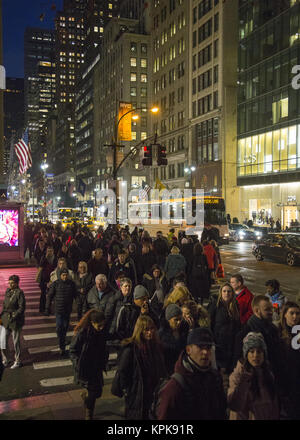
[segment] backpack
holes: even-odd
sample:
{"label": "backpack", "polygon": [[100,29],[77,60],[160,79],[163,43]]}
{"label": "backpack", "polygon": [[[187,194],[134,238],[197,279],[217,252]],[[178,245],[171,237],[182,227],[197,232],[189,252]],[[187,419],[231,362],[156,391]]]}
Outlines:
{"label": "backpack", "polygon": [[183,376],[179,373],[174,372],[170,377],[166,378],[162,378],[155,389],[153,394],[153,398],[152,403],[149,410],[149,414],[148,415],[150,420],[157,420],[157,412],[160,402],[160,395],[162,391],[172,378],[176,380],[184,390],[187,396],[189,392],[189,388],[185,381]]}

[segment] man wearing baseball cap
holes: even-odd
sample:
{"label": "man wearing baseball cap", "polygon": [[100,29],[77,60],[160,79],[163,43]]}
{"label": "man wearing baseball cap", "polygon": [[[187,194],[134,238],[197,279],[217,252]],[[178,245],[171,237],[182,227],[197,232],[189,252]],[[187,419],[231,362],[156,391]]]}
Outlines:
{"label": "man wearing baseball cap", "polygon": [[222,420],[226,419],[226,398],[221,375],[217,370],[212,368],[211,361],[214,342],[212,332],[207,328],[196,328],[189,331],[185,349],[180,355],[175,366],[175,376],[173,375],[161,392],[159,397],[160,401],[157,413],[157,420]]}

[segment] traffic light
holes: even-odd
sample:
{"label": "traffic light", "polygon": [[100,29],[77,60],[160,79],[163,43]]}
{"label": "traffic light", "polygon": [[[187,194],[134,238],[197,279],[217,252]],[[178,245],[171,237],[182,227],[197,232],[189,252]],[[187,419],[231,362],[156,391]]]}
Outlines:
{"label": "traffic light", "polygon": [[145,166],[152,166],[152,145],[148,146],[144,145],[146,146],[141,147],[143,148],[142,153],[143,151],[142,160],[142,165]]}
{"label": "traffic light", "polygon": [[162,145],[158,144],[160,145],[157,145],[157,164],[158,166],[163,165],[165,165],[164,166],[168,164],[168,161],[166,157],[166,147]]}

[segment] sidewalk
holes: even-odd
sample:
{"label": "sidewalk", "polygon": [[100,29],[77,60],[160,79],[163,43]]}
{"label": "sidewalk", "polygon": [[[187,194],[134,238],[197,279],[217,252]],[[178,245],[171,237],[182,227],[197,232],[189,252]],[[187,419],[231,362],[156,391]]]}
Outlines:
{"label": "sidewalk", "polygon": [[[81,389],[53,394],[47,394],[3,402],[0,402],[0,420],[84,420],[84,412],[83,403],[80,395]],[[124,420],[124,400],[111,395],[110,390],[111,384],[106,384],[103,389],[103,393],[101,398],[97,399],[95,408],[94,417],[95,420]],[[0,384],[0,395],[1,393],[1,382]]]}

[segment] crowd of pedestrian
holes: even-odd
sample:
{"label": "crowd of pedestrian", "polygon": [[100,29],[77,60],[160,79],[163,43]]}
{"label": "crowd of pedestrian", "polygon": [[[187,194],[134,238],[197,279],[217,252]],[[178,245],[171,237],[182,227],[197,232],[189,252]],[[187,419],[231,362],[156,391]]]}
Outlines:
{"label": "crowd of pedestrian", "polygon": [[[125,417],[130,420],[154,419],[161,420],[187,419],[200,420],[235,419],[243,420],[262,419],[300,419],[300,351],[292,348],[293,327],[300,324],[300,306],[295,302],[289,302],[282,292],[278,280],[267,280],[265,295],[252,295],[240,274],[233,274],[228,283],[218,277],[223,271],[217,236],[214,230],[206,225],[201,240],[181,234],[177,237],[172,229],[166,238],[160,231],[152,238],[147,231],[136,228],[130,233],[128,227],[109,226],[105,229],[99,228],[96,234],[76,223],[64,231],[59,224],[40,227],[27,224],[25,238],[30,253],[36,260],[38,281],[41,290],[40,314],[54,314],[61,356],[70,356],[74,370],[74,380],[86,390],[82,394],[86,420],[92,420],[96,399],[102,396],[103,374],[107,369],[108,355],[107,343],[112,341],[117,350],[117,369],[112,385],[112,394],[125,398]],[[10,277],[0,318],[2,324],[7,330],[7,338],[12,334],[15,353],[14,368],[21,366],[20,353],[20,335],[24,322],[25,298],[16,275]],[[76,309],[78,321],[68,353],[66,336],[73,308]],[[6,350],[2,350],[2,363],[0,370],[9,363]],[[212,285],[219,290],[216,295],[212,294]]]}

